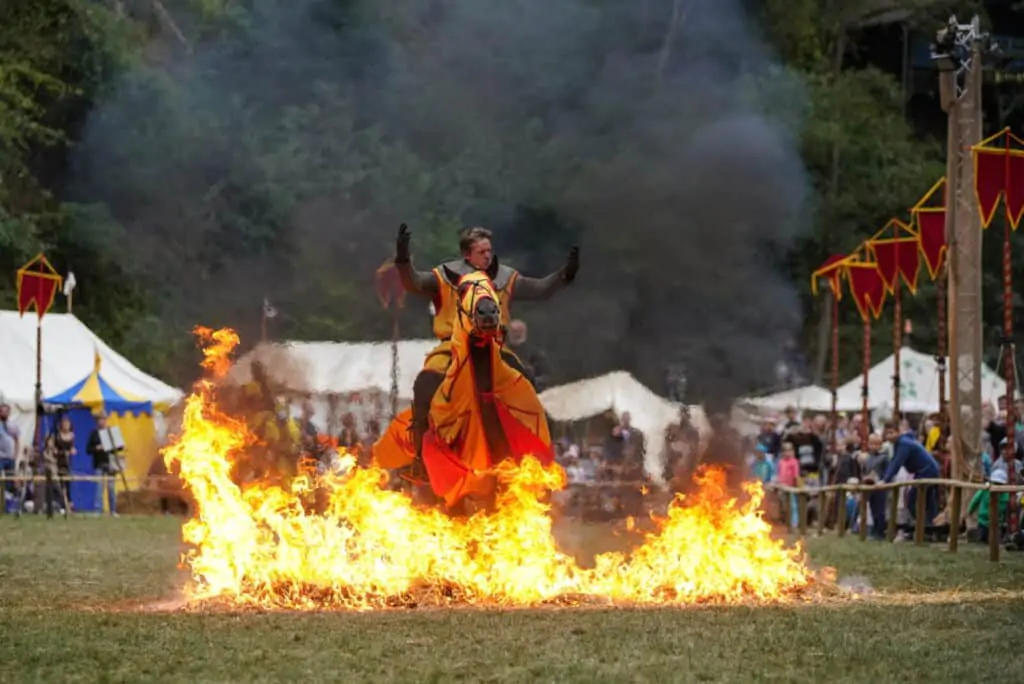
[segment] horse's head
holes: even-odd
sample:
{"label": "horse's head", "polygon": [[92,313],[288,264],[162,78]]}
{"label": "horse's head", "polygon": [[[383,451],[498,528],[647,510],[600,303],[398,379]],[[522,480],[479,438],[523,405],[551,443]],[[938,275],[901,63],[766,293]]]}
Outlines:
{"label": "horse's head", "polygon": [[501,328],[501,310],[498,295],[491,280],[485,272],[477,271],[464,276],[459,280],[458,291],[460,318],[467,333],[481,341],[490,341],[500,336]]}

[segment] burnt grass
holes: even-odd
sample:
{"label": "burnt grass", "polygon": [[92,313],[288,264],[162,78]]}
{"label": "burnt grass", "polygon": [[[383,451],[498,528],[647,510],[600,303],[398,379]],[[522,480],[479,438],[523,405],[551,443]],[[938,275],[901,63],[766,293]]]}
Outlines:
{"label": "burnt grass", "polygon": [[[178,565],[180,519],[157,517],[43,519],[6,517],[0,518],[0,681],[90,682],[389,681],[726,682],[776,680],[789,682],[950,681],[1018,680],[1024,664],[1018,642],[1024,614],[1024,554],[1005,553],[1000,563],[988,563],[985,547],[963,545],[955,556],[938,547],[861,542],[857,537],[809,539],[806,546],[814,567],[834,567],[839,583],[780,604],[702,605],[680,609],[613,607],[587,597],[567,597],[536,608],[460,607],[464,600],[453,587],[416,588],[404,596],[381,598],[383,610],[368,611],[247,609],[221,604],[183,605],[178,598],[189,577]],[[566,536],[565,550],[580,555],[610,550],[624,543],[604,525],[575,526]],[[842,590],[847,583],[859,587],[857,594]]]}

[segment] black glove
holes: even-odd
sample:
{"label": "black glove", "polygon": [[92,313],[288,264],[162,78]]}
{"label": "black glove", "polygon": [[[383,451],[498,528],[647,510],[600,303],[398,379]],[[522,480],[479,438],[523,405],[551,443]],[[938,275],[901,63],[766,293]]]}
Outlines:
{"label": "black glove", "polygon": [[564,278],[566,282],[573,282],[577,274],[579,267],[579,246],[573,246],[570,250],[566,263],[564,271]]}
{"label": "black glove", "polygon": [[410,244],[411,236],[406,223],[400,225],[396,243],[396,251],[394,261],[396,264],[401,263],[408,263],[410,260]]}

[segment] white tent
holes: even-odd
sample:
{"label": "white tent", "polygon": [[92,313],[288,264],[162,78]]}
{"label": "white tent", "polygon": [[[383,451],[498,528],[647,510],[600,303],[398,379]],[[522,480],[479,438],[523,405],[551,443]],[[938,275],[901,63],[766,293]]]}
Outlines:
{"label": "white tent", "polygon": [[[611,410],[618,415],[627,411],[631,413],[632,423],[645,435],[648,447],[645,459],[645,467],[650,475],[660,479],[661,475],[665,434],[669,426],[678,421],[681,405],[670,401],[654,393],[626,372],[617,371],[605,375],[554,387],[542,392],[539,397],[546,411],[553,420],[566,422],[586,419]],[[696,428],[705,436],[711,429],[702,408],[691,407],[691,418]]]}
{"label": "white tent", "polygon": [[804,409],[813,410],[822,410],[818,407],[825,406],[831,410],[831,393],[828,389],[815,385],[785,390],[768,396],[742,399],[738,403],[760,412],[780,412],[790,407],[799,411]]}
{"label": "white tent", "polygon": [[[158,407],[169,407],[182,399],[183,393],[142,371],[106,344],[74,315],[50,313],[42,319],[42,392],[45,397],[67,389],[93,371],[97,353],[101,359],[104,379],[118,390],[151,401]],[[31,311],[23,317],[15,311],[0,311],[0,397],[12,406],[12,415],[24,435],[31,435],[34,428],[37,316]]]}
{"label": "white tent", "polygon": [[[229,381],[241,384],[251,381],[251,367],[254,360],[262,362],[272,383],[294,393],[316,395],[356,393],[376,390],[385,394],[390,393],[392,384],[392,347],[390,342],[286,342],[271,344],[262,344],[241,357],[228,374]],[[398,342],[398,390],[400,399],[411,400],[413,381],[422,368],[427,354],[438,344],[436,340],[403,340]]]}
{"label": "white tent", "polygon": [[[938,367],[935,357],[904,347],[900,354],[900,409],[909,413],[925,413],[938,411],[940,394]],[[872,411],[892,407],[893,395],[894,354],[870,369],[868,376],[868,406]],[[859,375],[840,387],[838,391],[838,410],[857,411],[861,409],[863,377]],[[981,401],[994,403],[1006,392],[1006,383],[990,368],[982,363],[981,370]],[[818,410],[830,410],[830,400],[822,405]],[[952,381],[949,375],[947,363],[947,398],[949,385]]]}

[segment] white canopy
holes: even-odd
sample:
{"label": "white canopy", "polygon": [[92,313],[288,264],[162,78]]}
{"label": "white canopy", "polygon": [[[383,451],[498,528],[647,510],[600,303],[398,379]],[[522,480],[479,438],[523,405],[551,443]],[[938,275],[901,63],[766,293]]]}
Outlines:
{"label": "white canopy", "polygon": [[739,403],[750,407],[759,412],[770,412],[783,411],[791,406],[798,411],[805,409],[812,410],[823,410],[818,407],[825,406],[831,410],[831,393],[828,389],[815,385],[786,390],[778,393],[762,397],[741,399]]}
{"label": "white canopy", "polygon": [[[940,391],[937,361],[934,356],[924,354],[905,346],[900,352],[900,407],[902,411],[912,413],[925,413],[938,411]],[[891,407],[893,402],[894,354],[870,369],[868,376],[868,405],[870,410]],[[981,401],[995,403],[1006,391],[1005,381],[989,367],[981,364]],[[838,389],[838,410],[856,411],[862,408],[862,376],[857,376]],[[953,380],[949,375],[947,362],[947,398],[949,394],[948,388]],[[819,410],[830,410],[830,404]]]}
{"label": "white canopy", "polygon": [[[49,313],[42,319],[42,396],[49,396],[65,390],[93,372],[96,354],[101,358],[103,378],[118,390],[151,401],[157,406],[170,406],[181,400],[183,392],[145,373],[106,344],[72,314]],[[31,311],[23,317],[15,311],[0,311],[0,397],[12,406],[12,415],[24,434],[30,434],[34,426],[37,316]]]}
{"label": "white canopy", "polygon": [[[390,342],[292,342],[261,344],[240,358],[227,376],[230,381],[241,384],[251,381],[251,368],[253,361],[258,359],[265,366],[270,380],[287,391],[303,394],[339,394],[377,390],[385,394],[390,393],[392,384],[392,347]],[[438,344],[436,340],[403,340],[398,342],[398,392],[401,399],[410,400],[414,379],[421,369],[427,354]]]}
{"label": "white canopy", "polygon": [[[670,401],[654,393],[626,372],[618,371],[605,375],[554,387],[542,392],[539,398],[551,418],[557,421],[576,421],[599,415],[609,410],[619,415],[624,412],[630,412],[633,424],[645,435],[648,447],[645,457],[645,467],[651,475],[660,478],[665,434],[669,426],[678,421],[681,405]],[[702,407],[691,407],[691,418],[696,428],[704,435],[711,430]]]}

